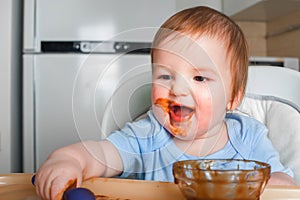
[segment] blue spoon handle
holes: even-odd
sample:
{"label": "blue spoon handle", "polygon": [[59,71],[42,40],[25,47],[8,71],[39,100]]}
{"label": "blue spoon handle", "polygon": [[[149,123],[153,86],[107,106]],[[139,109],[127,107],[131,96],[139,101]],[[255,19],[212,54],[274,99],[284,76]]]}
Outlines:
{"label": "blue spoon handle", "polygon": [[[77,188],[70,188],[65,191],[63,195],[63,200],[96,200],[95,196],[89,189],[85,188],[80,188],[81,187]],[[33,175],[31,179],[31,182],[34,186],[35,184],[35,175]]]}
{"label": "blue spoon handle", "polygon": [[33,184],[35,187],[35,175],[33,175],[31,179],[32,186]]}

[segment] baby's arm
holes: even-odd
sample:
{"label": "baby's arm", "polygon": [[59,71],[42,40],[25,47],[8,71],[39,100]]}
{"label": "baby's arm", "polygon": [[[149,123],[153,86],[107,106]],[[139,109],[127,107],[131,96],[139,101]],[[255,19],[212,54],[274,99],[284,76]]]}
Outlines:
{"label": "baby's arm", "polygon": [[294,182],[293,178],[286,174],[281,172],[275,172],[273,173],[272,173],[270,178],[268,182],[268,185],[296,185],[295,180]]}
{"label": "baby's arm", "polygon": [[77,187],[81,185],[82,180],[97,176],[109,177],[120,174],[123,169],[122,161],[117,150],[110,142],[106,141],[94,142],[96,141],[88,141],[79,143],[64,147],[53,152],[37,172],[35,182],[37,193],[44,199],[61,199],[64,190],[74,183]]}

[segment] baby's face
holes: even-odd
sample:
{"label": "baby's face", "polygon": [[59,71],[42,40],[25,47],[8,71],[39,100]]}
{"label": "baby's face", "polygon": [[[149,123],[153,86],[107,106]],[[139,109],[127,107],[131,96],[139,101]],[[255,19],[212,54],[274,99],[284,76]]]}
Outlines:
{"label": "baby's face", "polygon": [[229,108],[229,103],[231,95],[230,85],[231,78],[229,66],[229,59],[227,59],[225,49],[221,42],[217,40],[208,38],[202,38],[192,42],[191,40],[179,39],[163,44],[153,52],[153,85],[152,94],[153,112],[158,121],[172,134],[176,137],[186,140],[191,140],[195,138],[204,138],[216,134],[223,122],[226,112],[226,108]]}

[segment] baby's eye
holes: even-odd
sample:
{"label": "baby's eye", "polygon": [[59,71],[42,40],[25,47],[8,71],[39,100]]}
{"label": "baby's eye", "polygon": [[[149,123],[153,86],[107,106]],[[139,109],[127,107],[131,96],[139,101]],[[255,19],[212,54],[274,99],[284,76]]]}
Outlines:
{"label": "baby's eye", "polygon": [[202,76],[195,76],[193,79],[196,81],[201,82],[205,81],[208,79]]}
{"label": "baby's eye", "polygon": [[169,75],[161,75],[160,74],[159,79],[167,80],[171,80],[173,78]]}

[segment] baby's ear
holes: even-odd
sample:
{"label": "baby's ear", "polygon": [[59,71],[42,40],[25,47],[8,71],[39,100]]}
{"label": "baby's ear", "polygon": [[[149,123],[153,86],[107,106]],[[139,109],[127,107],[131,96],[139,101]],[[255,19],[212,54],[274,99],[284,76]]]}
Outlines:
{"label": "baby's ear", "polygon": [[237,95],[236,95],[234,99],[229,101],[226,107],[228,111],[231,110],[235,110],[241,103],[243,99],[244,93],[241,91],[239,91]]}

